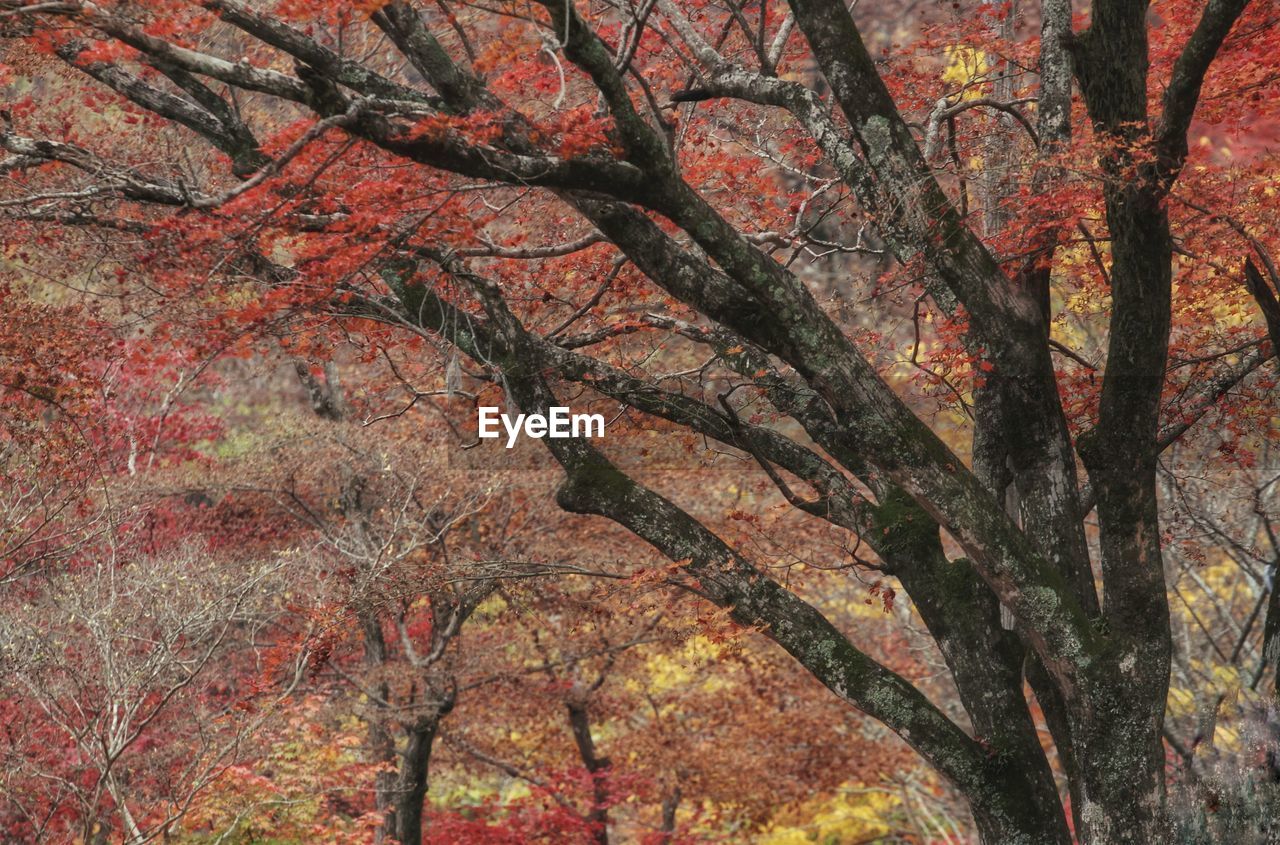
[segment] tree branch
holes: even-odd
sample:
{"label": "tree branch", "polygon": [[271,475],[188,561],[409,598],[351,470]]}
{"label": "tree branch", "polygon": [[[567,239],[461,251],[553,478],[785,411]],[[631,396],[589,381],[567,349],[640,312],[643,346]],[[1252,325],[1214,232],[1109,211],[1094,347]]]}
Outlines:
{"label": "tree branch", "polygon": [[1206,74],[1235,23],[1247,7],[1249,0],[1208,0],[1199,22],[1176,61],[1162,100],[1163,112],[1155,133],[1160,179],[1166,188],[1172,184],[1185,162],[1188,151],[1187,133],[1194,115]]}

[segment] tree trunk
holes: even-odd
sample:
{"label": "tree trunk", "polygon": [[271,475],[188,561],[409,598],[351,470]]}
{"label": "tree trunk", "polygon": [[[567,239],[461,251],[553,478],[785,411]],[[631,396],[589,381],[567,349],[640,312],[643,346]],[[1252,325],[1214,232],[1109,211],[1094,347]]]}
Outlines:
{"label": "tree trunk", "polygon": [[567,704],[570,725],[580,757],[592,781],[592,806],[586,818],[591,827],[593,841],[598,845],[608,845],[608,789],[605,777],[610,764],[608,759],[598,756],[591,730],[588,706],[585,700],[571,697]]}
{"label": "tree trunk", "polygon": [[[1081,804],[1079,814],[1083,827],[1079,834],[1090,845],[1142,845],[1167,841],[1167,828],[1164,815],[1164,755],[1160,732],[1163,720],[1164,698],[1154,699],[1146,690],[1139,688],[1128,692],[1118,689],[1108,712],[1079,713],[1073,728],[1079,769]],[[1108,696],[1099,695],[1090,697],[1105,702]]]}
{"label": "tree trunk", "polygon": [[402,845],[421,845],[425,802],[428,786],[428,778],[430,758],[440,722],[447,711],[447,706],[441,706],[418,718],[408,729],[408,740],[404,751],[394,794],[394,831],[396,840]]}
{"label": "tree trunk", "polygon": [[662,816],[661,837],[659,841],[660,845],[668,845],[671,841],[676,828],[677,820],[677,814],[682,797],[682,791],[678,782],[664,798],[661,806]]}
{"label": "tree trunk", "polygon": [[[370,757],[373,761],[388,767],[394,764],[395,754],[394,741],[384,722],[389,690],[388,684],[381,680],[374,689],[377,699],[370,703],[374,711],[368,719],[368,749]],[[394,835],[395,817],[393,798],[396,777],[394,772],[388,769],[378,773],[375,780],[375,807],[384,820],[374,835],[374,845],[382,845],[388,836]],[[375,611],[363,611],[359,616],[363,637],[365,666],[375,672],[382,671],[387,659],[386,646],[380,620]]]}
{"label": "tree trunk", "polygon": [[901,491],[887,490],[883,495],[877,543],[887,567],[914,600],[916,608],[947,663],[977,739],[985,746],[987,754],[1017,773],[1020,816],[1015,826],[996,816],[974,812],[985,842],[1012,842],[1028,835],[1037,843],[1068,845],[1070,836],[1055,782],[1023,693],[1023,667],[1025,652],[1014,632],[1001,629],[998,601],[967,560],[948,561],[935,523]]}

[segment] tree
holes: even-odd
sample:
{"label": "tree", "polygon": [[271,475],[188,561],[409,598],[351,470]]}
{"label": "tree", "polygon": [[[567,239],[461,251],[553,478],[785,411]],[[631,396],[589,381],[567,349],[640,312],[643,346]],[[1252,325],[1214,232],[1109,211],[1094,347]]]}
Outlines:
{"label": "tree", "polygon": [[[930,102],[910,87],[922,72],[911,60],[875,59],[845,4],[827,0],[717,7],[663,0],[632,6],[551,2],[497,9],[291,2],[271,11],[239,0],[130,4],[4,2],[12,54],[55,57],[111,93],[125,123],[104,145],[49,90],[12,108],[1,141],[15,178],[3,203],[12,224],[150,233],[139,254],[162,286],[135,294],[164,308],[169,334],[210,353],[283,332],[291,347],[322,353],[340,341],[429,377],[432,359],[450,397],[463,376],[527,414],[575,400],[620,405],[643,427],[715,440],[756,461],[795,512],[857,539],[910,599],[945,657],[972,731],[863,650],[684,491],[645,468],[638,435],[601,448],[586,438],[542,441],[565,475],[555,499],[563,509],[613,520],[681,566],[683,585],[774,641],[839,699],[889,726],[966,797],[985,842],[1109,842],[1160,842],[1166,833],[1164,725],[1171,659],[1171,630],[1157,472],[1163,451],[1237,386],[1274,366],[1279,275],[1256,225],[1273,203],[1262,191],[1231,192],[1229,171],[1190,154],[1195,115],[1228,132],[1268,112],[1247,93],[1269,77],[1271,8],[1238,0],[1169,4],[1157,17],[1142,0],[1095,0],[1082,27],[1061,0],[1028,11],[1041,36],[1019,41],[1017,3],[950,24],[958,89]],[[936,322],[943,344],[925,382],[972,400],[970,461],[953,450],[946,418],[914,410],[883,357],[872,318],[821,303],[823,260],[880,251],[881,286],[920,285],[911,323]],[[1258,308],[1269,333],[1232,352],[1215,336],[1175,327],[1175,254],[1181,281],[1209,280],[1213,296]],[[1098,365],[1052,336],[1064,298],[1106,286]],[[134,126],[221,155],[156,163]],[[1023,688],[1026,674],[1069,785],[1065,812]],[[1194,390],[1172,383],[1170,349],[1197,340]],[[706,362],[692,382],[658,368],[696,349]],[[980,148],[991,170],[975,181],[964,163]],[[1096,265],[1080,270],[1077,230]],[[969,210],[970,191],[980,191],[981,219]],[[1055,353],[1075,363],[1060,375]]]}
{"label": "tree", "polygon": [[[163,835],[237,758],[243,744],[266,717],[235,710],[213,674],[226,652],[249,651],[274,621],[270,591],[281,564],[250,562],[239,571],[187,550],[158,563],[132,559],[122,566],[104,555],[102,565],[55,576],[18,608],[10,608],[0,629],[0,660],[5,672],[5,727],[11,744],[18,750],[5,768],[6,794],[3,816],[12,835],[39,839],[75,836],[67,827],[81,819],[80,841],[105,841],[115,815],[128,843],[139,845]],[[285,684],[285,698],[299,679],[301,666]],[[24,700],[31,710],[14,706]]]}
{"label": "tree", "polygon": [[[455,706],[458,690],[455,643],[468,619],[494,591],[510,541],[499,528],[461,553],[450,531],[490,505],[485,491],[467,492],[462,481],[437,472],[426,478],[431,462],[408,436],[394,456],[366,452],[340,438],[334,450],[341,458],[321,464],[323,479],[298,478],[307,468],[290,474],[286,506],[299,522],[316,527],[341,571],[339,593],[326,602],[337,614],[325,643],[325,664],[335,661],[331,651],[352,616],[359,633],[361,667],[338,672],[365,703],[369,751],[386,770],[377,777],[375,805],[385,814],[374,841],[388,837],[403,845],[420,845],[431,757],[442,722]],[[331,366],[323,383],[300,361],[295,367],[317,417],[341,423],[346,409],[335,368]],[[319,438],[307,438],[307,462],[315,460]],[[329,515],[316,499],[337,503]]]}

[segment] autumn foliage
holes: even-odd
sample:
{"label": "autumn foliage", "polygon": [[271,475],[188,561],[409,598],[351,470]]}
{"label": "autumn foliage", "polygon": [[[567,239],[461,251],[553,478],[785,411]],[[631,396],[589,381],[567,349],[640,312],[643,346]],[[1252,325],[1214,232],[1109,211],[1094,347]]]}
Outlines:
{"label": "autumn foliage", "polygon": [[[833,0],[472,3],[285,0],[0,0],[0,666],[0,839],[17,842],[645,843],[1267,842],[1275,829],[1280,554],[1280,418],[1277,414],[1280,11],[1257,0],[844,4]],[[476,438],[477,407],[532,411],[558,403],[607,418],[604,438],[503,444]]]}

